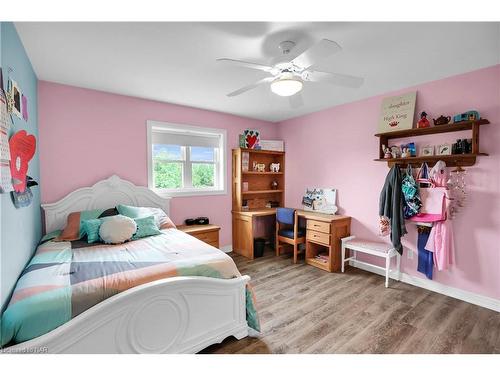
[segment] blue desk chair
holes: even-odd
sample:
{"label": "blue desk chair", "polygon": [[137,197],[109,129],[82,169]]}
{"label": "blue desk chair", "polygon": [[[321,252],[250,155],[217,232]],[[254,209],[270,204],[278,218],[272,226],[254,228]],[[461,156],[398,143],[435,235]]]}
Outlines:
{"label": "blue desk chair", "polygon": [[280,243],[285,243],[293,245],[294,253],[294,263],[297,263],[298,245],[305,242],[305,230],[298,227],[298,219],[295,213],[295,209],[289,208],[283,208],[279,207],[276,212],[276,256],[280,256],[281,247]]}

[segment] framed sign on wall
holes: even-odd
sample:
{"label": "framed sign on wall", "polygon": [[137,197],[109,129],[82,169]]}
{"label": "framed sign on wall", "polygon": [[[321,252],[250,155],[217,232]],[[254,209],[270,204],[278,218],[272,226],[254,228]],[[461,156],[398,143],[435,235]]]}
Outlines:
{"label": "framed sign on wall", "polygon": [[382,133],[401,130],[411,129],[413,126],[413,121],[415,109],[416,97],[417,92],[411,92],[406,94],[385,98],[382,101],[381,108],[381,112],[379,120],[378,130]]}
{"label": "framed sign on wall", "polygon": [[304,196],[302,202],[304,210],[309,211],[316,211],[328,214],[335,214],[339,208],[336,205],[336,197],[337,193],[336,189],[330,188],[307,188]]}

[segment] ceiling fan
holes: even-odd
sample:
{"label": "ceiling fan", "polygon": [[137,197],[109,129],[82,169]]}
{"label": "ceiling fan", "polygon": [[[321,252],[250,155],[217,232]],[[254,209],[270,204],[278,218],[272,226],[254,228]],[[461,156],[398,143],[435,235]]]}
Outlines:
{"label": "ceiling fan", "polygon": [[[257,87],[263,84],[270,83],[270,88],[273,93],[282,96],[293,96],[302,90],[304,81],[318,82],[319,83],[323,82],[345,87],[358,88],[363,84],[364,79],[360,77],[311,69],[311,67],[323,59],[341,50],[340,45],[333,41],[327,39],[323,39],[292,60],[280,62],[272,66],[268,66],[251,62],[244,61],[226,58],[220,58],[216,60],[219,62],[259,70],[269,73],[271,76],[267,77],[227,94],[228,97],[234,97]],[[288,55],[295,45],[294,41],[284,41],[279,44],[279,48],[284,56]],[[301,98],[298,100],[291,100],[290,104],[294,107],[301,105]]]}

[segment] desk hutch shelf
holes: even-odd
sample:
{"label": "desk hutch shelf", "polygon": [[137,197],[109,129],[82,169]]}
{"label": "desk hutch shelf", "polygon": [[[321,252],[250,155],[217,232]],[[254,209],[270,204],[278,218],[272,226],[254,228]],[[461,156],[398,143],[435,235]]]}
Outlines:
{"label": "desk hutch shelf", "polygon": [[[402,165],[412,164],[413,165],[419,165],[425,162],[432,167],[437,161],[441,160],[445,161],[448,167],[461,166],[470,166],[474,165],[478,156],[488,156],[488,154],[479,151],[479,134],[480,126],[491,123],[486,119],[480,119],[476,121],[467,121],[445,125],[434,126],[427,128],[420,128],[375,134],[379,139],[379,158],[373,160],[377,161],[386,162],[390,168],[395,164]],[[451,132],[463,131],[464,130],[472,130],[472,153],[466,154],[440,155],[385,159],[382,150],[382,145],[388,146],[388,141],[392,139],[415,137],[426,135],[439,134]]]}
{"label": "desk hutch shelf", "polygon": [[[274,222],[276,209],[265,207],[271,200],[278,206],[284,206],[285,196],[284,186],[285,182],[285,152],[238,148],[232,150],[232,220],[233,242],[233,251],[248,258],[253,259],[253,236],[255,221],[260,218]],[[253,163],[265,164],[265,171],[261,172],[253,170]],[[270,172],[270,163],[280,163],[279,172]],[[248,159],[248,168],[244,168],[243,159]],[[276,189],[271,188],[274,180],[278,185]],[[247,186],[244,191],[244,184]]]}
{"label": "desk hutch shelf", "polygon": [[[278,206],[283,206],[284,202],[285,152],[247,149],[240,148],[233,150],[232,155],[232,195],[232,211],[242,211],[245,205],[250,209],[261,209],[266,208],[266,204],[270,201],[278,202]],[[265,164],[265,172],[253,171],[253,163]],[[280,163],[280,168],[279,172],[271,172],[269,167],[271,163]],[[248,159],[248,167],[244,170],[243,160],[246,156]],[[273,181],[277,182],[277,188],[273,189],[271,185]],[[245,182],[249,187],[244,191]]]}

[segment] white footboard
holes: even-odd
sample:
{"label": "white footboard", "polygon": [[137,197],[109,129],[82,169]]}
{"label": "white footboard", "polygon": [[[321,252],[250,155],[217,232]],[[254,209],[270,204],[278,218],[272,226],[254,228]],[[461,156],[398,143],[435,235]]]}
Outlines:
{"label": "white footboard", "polygon": [[160,280],[139,286],[120,293],[94,306],[60,327],[38,338],[4,349],[4,352],[67,353],[195,353],[212,344],[221,342],[227,336],[235,336],[238,340],[248,335],[246,319],[245,287],[251,277],[243,276],[235,279],[219,279],[203,277],[177,277]]}

